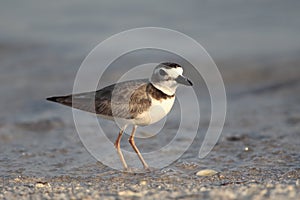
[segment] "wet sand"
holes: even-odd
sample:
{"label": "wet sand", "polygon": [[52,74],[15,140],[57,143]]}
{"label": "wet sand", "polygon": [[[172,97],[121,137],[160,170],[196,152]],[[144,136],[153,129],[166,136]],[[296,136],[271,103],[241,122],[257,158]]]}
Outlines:
{"label": "wet sand", "polygon": [[[197,157],[201,139],[199,135],[185,154],[171,165],[163,169],[145,173],[127,173],[113,170],[96,161],[83,146],[75,130],[71,110],[45,101],[45,97],[55,94],[71,91],[74,77],[83,55],[61,56],[58,49],[40,45],[27,45],[22,46],[1,46],[1,78],[0,151],[0,198],[9,199],[93,199],[97,198],[116,199],[165,199],[169,198],[182,199],[197,199],[201,198],[220,199],[300,199],[300,81],[300,61],[294,56],[277,57],[253,60],[241,59],[216,60],[224,79],[228,97],[228,110],[226,122],[222,135],[217,144],[209,155],[202,160]],[[219,172],[213,176],[203,177],[196,175],[198,170],[211,169]],[[203,117],[202,128],[207,126],[207,118]],[[39,52],[39,57],[31,56]],[[18,54],[23,55],[16,58]]]}

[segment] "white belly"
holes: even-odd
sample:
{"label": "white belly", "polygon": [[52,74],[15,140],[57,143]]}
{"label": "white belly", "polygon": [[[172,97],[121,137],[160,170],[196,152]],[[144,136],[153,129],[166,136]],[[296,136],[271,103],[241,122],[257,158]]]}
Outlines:
{"label": "white belly", "polygon": [[152,98],[152,101],[151,106],[147,112],[143,113],[136,118],[135,120],[135,124],[140,125],[148,125],[157,122],[167,115],[170,111],[174,103],[175,97],[171,98],[165,99],[163,99],[160,101]]}

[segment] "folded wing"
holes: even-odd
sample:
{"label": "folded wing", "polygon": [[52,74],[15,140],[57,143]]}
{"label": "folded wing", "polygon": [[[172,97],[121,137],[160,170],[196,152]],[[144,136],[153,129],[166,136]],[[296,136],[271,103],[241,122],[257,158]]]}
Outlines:
{"label": "folded wing", "polygon": [[95,92],[88,92],[70,95],[64,96],[60,96],[47,98],[47,100],[59,103],[68,106],[81,110],[102,115],[112,117],[110,116],[128,119],[134,118],[149,108],[151,104],[151,100],[145,91],[147,90],[148,82],[147,80],[136,80],[134,81],[128,81],[115,84],[106,87]]}

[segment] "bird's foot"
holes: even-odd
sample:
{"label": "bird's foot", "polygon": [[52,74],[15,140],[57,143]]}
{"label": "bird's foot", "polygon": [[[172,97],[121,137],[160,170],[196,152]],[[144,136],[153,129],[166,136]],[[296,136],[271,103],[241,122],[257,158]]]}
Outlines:
{"label": "bird's foot", "polygon": [[147,166],[145,167],[144,165],[144,170],[147,172],[154,172],[156,169],[152,167]]}

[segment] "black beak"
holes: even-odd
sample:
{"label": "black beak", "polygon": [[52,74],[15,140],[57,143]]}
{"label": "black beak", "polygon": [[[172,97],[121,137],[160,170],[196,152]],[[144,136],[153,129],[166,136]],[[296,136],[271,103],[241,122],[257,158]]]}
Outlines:
{"label": "black beak", "polygon": [[181,75],[180,75],[175,79],[177,83],[189,86],[192,86],[193,84],[189,79]]}

